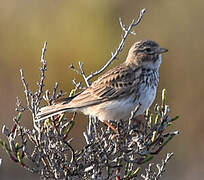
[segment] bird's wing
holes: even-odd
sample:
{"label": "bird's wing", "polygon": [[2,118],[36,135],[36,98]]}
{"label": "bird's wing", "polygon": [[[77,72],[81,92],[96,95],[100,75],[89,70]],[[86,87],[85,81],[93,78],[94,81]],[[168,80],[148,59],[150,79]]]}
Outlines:
{"label": "bird's wing", "polygon": [[121,98],[129,95],[133,93],[137,92],[137,85],[139,81],[140,73],[141,73],[140,68],[133,69],[122,64],[122,65],[116,67],[112,69],[107,72],[93,83],[92,85],[83,92],[74,98],[71,102],[67,104],[68,107],[77,108],[95,105],[110,100],[117,98]]}
{"label": "bird's wing", "polygon": [[74,109],[81,108],[96,105],[107,101],[110,100],[122,98],[128,96],[133,93],[135,94],[135,99],[138,95],[138,84],[141,72],[141,68],[139,68],[133,69],[123,64],[114,68],[105,73],[105,74],[95,81],[94,81],[92,85],[82,92],[75,96],[70,98],[65,98],[59,101],[54,103],[54,105],[48,106],[41,108],[39,113],[37,114],[38,120],[42,120],[54,115],[64,112],[69,111],[76,110]]}

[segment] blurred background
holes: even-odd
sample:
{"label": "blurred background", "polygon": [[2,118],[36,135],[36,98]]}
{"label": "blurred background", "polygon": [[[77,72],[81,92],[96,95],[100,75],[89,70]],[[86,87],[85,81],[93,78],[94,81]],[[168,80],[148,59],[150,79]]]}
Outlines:
{"label": "blurred background", "polygon": [[[169,52],[163,56],[163,63],[160,72],[161,79],[158,92],[158,96],[156,101],[160,102],[161,89],[166,88],[168,92],[168,102],[171,108],[171,116],[180,115],[180,119],[175,124],[174,128],[180,130],[180,135],[174,138],[163,151],[160,157],[164,157],[167,152],[175,152],[175,157],[169,161],[168,170],[162,178],[166,180],[177,179],[182,180],[203,179],[204,175],[204,145],[203,141],[204,135],[204,123],[203,119],[204,115],[204,83],[203,79],[204,75],[204,56],[203,52],[204,38],[203,39],[204,25],[203,21],[204,15],[203,9],[204,3],[202,0],[193,1],[189,0],[171,1],[158,0],[154,1],[142,0],[85,0],[63,0],[59,1],[55,0],[6,0],[0,0],[0,91],[0,129],[4,123],[10,127],[12,123],[12,118],[16,115],[15,110],[16,96],[19,96],[24,101],[24,90],[21,83],[19,69],[24,69],[26,79],[32,90],[36,89],[36,83],[39,79],[39,72],[41,51],[44,41],[48,41],[46,57],[48,64],[48,69],[46,83],[46,89],[50,89],[54,86],[55,82],[59,82],[60,88],[68,92],[73,88],[72,79],[82,80],[77,74],[68,68],[71,63],[77,65],[79,60],[85,63],[85,69],[87,74],[99,69],[111,56],[111,51],[115,50],[121,39],[121,30],[118,19],[119,17],[123,18],[125,24],[129,24],[133,18],[137,18],[140,10],[145,7],[147,11],[140,25],[135,28],[136,36],[129,36],[124,49],[117,60],[113,63],[111,67],[121,63],[124,59],[132,43],[138,40],[145,39],[151,39],[157,41],[161,46],[169,49]],[[36,180],[40,178],[27,172],[19,166],[9,160],[5,152],[0,147],[0,158],[2,158],[2,166],[0,166],[0,180],[27,179],[31,179]],[[84,116],[80,115],[73,130],[74,144],[75,148],[81,148],[85,142],[82,133],[86,128],[87,122]],[[27,127],[31,127],[31,120],[25,116],[22,121]],[[0,138],[4,138],[1,134]]]}

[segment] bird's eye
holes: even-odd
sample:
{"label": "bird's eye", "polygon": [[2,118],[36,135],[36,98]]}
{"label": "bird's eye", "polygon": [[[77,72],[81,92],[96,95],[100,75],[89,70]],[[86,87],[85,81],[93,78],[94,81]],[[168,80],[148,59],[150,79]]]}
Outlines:
{"label": "bird's eye", "polygon": [[151,48],[145,48],[146,53],[147,52],[151,52],[152,51]]}

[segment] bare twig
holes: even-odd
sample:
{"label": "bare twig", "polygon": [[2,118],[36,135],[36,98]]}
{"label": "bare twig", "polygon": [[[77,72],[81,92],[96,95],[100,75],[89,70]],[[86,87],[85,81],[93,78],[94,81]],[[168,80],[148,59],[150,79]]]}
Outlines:
{"label": "bare twig", "polygon": [[16,107],[17,105],[16,111],[19,112],[24,112],[27,108],[23,106],[21,101],[19,97],[16,97]]}
{"label": "bare twig", "polygon": [[[41,72],[41,77],[40,81],[38,85],[39,85],[39,88],[37,96],[38,96],[38,100],[40,100],[41,95],[42,95],[44,84],[45,77],[45,73],[47,70],[47,61],[45,59],[45,55],[47,48],[46,50],[47,46],[47,42],[46,40],[42,49],[41,59],[42,65],[41,70],[40,68]],[[41,102],[37,102],[39,103]]]}
{"label": "bare twig", "polygon": [[129,127],[131,127],[132,120],[133,120],[136,114],[141,106],[140,102],[135,108],[134,111],[131,112],[131,115],[129,119]]}
{"label": "bare twig", "polygon": [[158,172],[156,176],[155,180],[159,180],[165,171],[166,170],[166,166],[168,162],[173,156],[175,154],[171,153],[167,153],[167,155],[165,159],[166,160],[162,160],[162,164],[160,165],[161,164],[157,164]]}
{"label": "bare twig", "polygon": [[83,67],[83,63],[79,61],[79,65],[81,72],[81,74],[85,81],[87,88],[88,86],[89,88],[90,84],[85,74]]}
{"label": "bare twig", "polygon": [[86,79],[87,82],[88,80],[88,82],[94,77],[105,71],[108,66],[114,61],[122,50],[123,50],[125,42],[128,36],[132,31],[133,27],[137,26],[141,21],[146,10],[144,9],[143,8],[140,12],[139,19],[138,17],[137,22],[134,18],[132,22],[128,27],[129,28],[125,28],[124,24],[123,23],[121,17],[119,20],[121,27],[124,32],[124,35],[123,35],[120,43],[117,49],[116,49],[114,53],[112,53],[112,56],[104,66],[99,70],[95,72],[90,74]]}
{"label": "bare twig", "polygon": [[28,86],[27,82],[25,80],[24,73],[23,69],[20,69],[21,78],[23,86],[24,86],[24,90],[26,98],[27,103],[27,107],[30,111],[34,111],[33,110],[31,106],[31,102],[30,101],[32,100],[30,100],[32,93],[29,89]]}
{"label": "bare twig", "polygon": [[[19,98],[17,98],[17,107],[20,113],[15,117],[13,127],[10,129],[3,125],[2,133],[7,137],[7,141],[0,140],[0,144],[7,153],[11,160],[17,163],[31,173],[37,173],[44,179],[62,179],[66,180],[73,179],[97,179],[106,180],[119,179],[128,180],[138,178],[141,164],[144,164],[153,159],[179,131],[168,132],[168,128],[177,117],[173,118],[169,118],[169,107],[166,103],[166,90],[162,94],[162,101],[161,105],[157,105],[153,112],[148,111],[146,118],[145,126],[135,127],[132,122],[135,115],[141,105],[140,103],[131,114],[129,121],[117,120],[109,123],[114,127],[116,127],[119,133],[117,135],[102,123],[95,118],[89,116],[89,123],[87,131],[83,133],[87,143],[82,149],[78,150],[72,147],[70,133],[75,123],[76,113],[70,118],[66,118],[64,114],[54,116],[43,122],[34,122],[34,127],[30,129],[25,128],[21,123],[22,113],[26,110],[30,111],[34,119],[43,96],[49,105],[63,95],[62,90],[57,94],[58,86],[58,82],[55,85],[51,94],[50,91],[43,91],[44,84],[47,67],[47,63],[45,59],[45,55],[47,43],[45,42],[42,49],[41,60],[42,66],[40,71],[41,75],[37,92],[32,93],[25,80],[23,70],[20,70],[21,74],[21,78],[25,91],[27,107],[23,107]],[[87,77],[83,67],[83,63],[79,62],[79,71],[73,65],[70,67],[84,78],[87,88],[90,84],[90,80],[104,71],[109,65],[119,54],[122,50],[126,39],[129,34],[135,34],[131,29],[139,24],[146,10],[142,10],[137,21],[133,20],[131,24],[126,28],[120,18],[120,24],[124,34],[118,48],[103,68]],[[164,173],[167,163],[173,154],[169,153],[161,165],[157,165],[158,171],[155,172],[152,168],[152,162],[146,170],[145,180],[158,180]],[[71,91],[70,96],[74,96],[78,89],[83,89],[80,82],[73,81],[75,88]]]}
{"label": "bare twig", "polygon": [[90,82],[91,79],[96,76],[100,74],[105,71],[114,60],[118,58],[117,57],[122,50],[123,50],[125,43],[126,40],[129,34],[131,34],[135,35],[137,33],[135,33],[131,30],[140,23],[146,10],[144,9],[143,8],[140,12],[139,18],[137,20],[133,19],[130,25],[126,28],[124,24],[123,23],[121,18],[119,18],[120,25],[122,30],[124,33],[118,47],[115,51],[114,53],[110,53],[113,55],[111,57],[103,67],[99,70],[93,73],[92,73],[88,76],[86,76],[83,68],[83,64],[84,63],[80,62],[79,63],[80,72],[78,69],[77,70],[73,64],[70,65],[70,68],[78,74],[82,75],[83,78],[85,82],[87,87],[89,87],[91,83]]}
{"label": "bare twig", "polygon": [[42,49],[41,57],[41,61],[42,63],[46,63],[45,57],[45,53],[47,49],[46,50],[47,46],[47,42],[46,40]]}
{"label": "bare twig", "polygon": [[164,173],[165,172],[168,161],[173,157],[173,153],[167,153],[165,160],[164,161],[163,159],[161,164],[157,164],[156,166],[158,171],[157,173],[154,171],[153,166],[155,164],[151,163],[150,163],[148,168],[144,170],[147,172],[146,173],[145,175],[143,174],[140,176],[145,180],[159,180]]}
{"label": "bare twig", "polygon": [[84,68],[83,67],[83,63],[79,61],[78,63],[79,67],[80,70],[76,69],[74,65],[72,64],[69,66],[73,71],[82,76],[86,84],[86,87],[89,87],[90,85],[90,83],[89,83],[85,74]]}

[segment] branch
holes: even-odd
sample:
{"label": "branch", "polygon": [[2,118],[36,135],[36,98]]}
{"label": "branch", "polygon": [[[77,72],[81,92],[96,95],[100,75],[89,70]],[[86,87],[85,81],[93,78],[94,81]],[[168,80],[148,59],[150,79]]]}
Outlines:
{"label": "branch", "polygon": [[[25,91],[27,106],[23,107],[19,98],[17,98],[17,106],[19,113],[14,119],[14,123],[10,129],[5,126],[2,129],[2,134],[6,136],[6,141],[0,139],[0,145],[7,153],[11,160],[20,165],[28,171],[39,174],[44,179],[108,179],[120,179],[126,180],[135,179],[140,175],[141,164],[145,164],[154,158],[170,141],[174,136],[178,134],[178,131],[169,131],[168,127],[173,125],[173,123],[178,117],[171,118],[169,115],[170,109],[166,102],[166,90],[162,90],[162,101],[161,105],[156,105],[153,111],[147,111],[143,122],[135,121],[134,116],[141,105],[140,103],[131,114],[131,116],[128,121],[117,120],[109,123],[115,128],[117,128],[118,134],[113,131],[95,118],[89,117],[89,124],[86,132],[83,133],[87,144],[79,150],[72,146],[72,138],[70,133],[74,127],[76,115],[76,112],[70,117],[63,114],[54,116],[45,120],[44,122],[35,122],[33,119],[34,127],[31,129],[24,127],[21,122],[22,114],[25,110],[29,110],[34,118],[43,97],[49,104],[53,104],[53,102],[63,95],[62,90],[57,93],[58,87],[57,82],[52,92],[48,91],[43,91],[46,72],[47,70],[47,64],[45,57],[47,42],[45,42],[42,49],[41,58],[40,80],[39,80],[37,92],[30,90],[24,76],[23,70],[20,70],[21,74],[21,78]],[[125,41],[129,34],[135,34],[131,29],[140,23],[146,10],[142,10],[137,21],[133,20],[131,24],[126,28],[121,19],[119,19],[121,28],[124,34],[118,48],[103,68],[87,77],[83,67],[83,63],[79,62],[79,68],[77,69],[71,64],[71,68],[83,77],[88,87],[92,78],[103,72],[109,65],[119,54],[123,49]],[[166,165],[174,153],[169,153],[159,166],[158,163],[156,171],[151,168],[153,164],[149,164],[149,169],[146,170],[145,180],[159,180],[165,171]],[[81,84],[74,80],[73,81],[75,88],[71,91],[69,96],[73,96],[78,89],[83,89]]]}
{"label": "branch", "polygon": [[21,79],[22,83],[24,87],[24,90],[27,104],[27,108],[31,111],[32,111],[32,109],[30,101],[30,95],[33,93],[29,90],[27,82],[25,80],[24,73],[23,69],[20,69]]}
{"label": "branch", "polygon": [[73,71],[82,76],[86,84],[86,87],[89,87],[90,85],[89,81],[88,81],[86,76],[85,73],[83,66],[83,63],[79,61],[78,63],[79,67],[80,70],[79,70],[76,68],[75,67],[72,63],[69,67],[69,69],[70,67]]}
{"label": "branch", "polygon": [[90,85],[89,81],[86,76],[83,68],[83,63],[79,61],[79,65],[81,72],[81,74],[85,81],[87,87],[91,86]]}
{"label": "branch", "polygon": [[125,42],[129,34],[131,34],[135,35],[136,33],[131,30],[140,23],[146,10],[144,9],[143,8],[140,12],[139,19],[138,17],[137,22],[134,18],[130,24],[127,29],[123,23],[121,18],[119,18],[120,25],[122,30],[124,33],[118,47],[115,51],[116,52],[112,53],[111,52],[112,56],[103,67],[99,70],[93,73],[92,73],[88,76],[86,76],[83,68],[83,64],[82,62],[78,62],[79,64],[80,72],[79,70],[75,68],[73,64],[70,65],[70,68],[78,74],[82,75],[83,78],[85,82],[87,87],[89,87],[91,83],[90,82],[91,79],[96,76],[100,74],[105,71],[114,60],[117,59],[118,56],[123,49],[125,44]]}
{"label": "branch", "polygon": [[123,49],[124,47],[125,41],[127,38],[129,34],[136,34],[132,32],[133,27],[137,26],[141,21],[146,10],[144,9],[143,8],[140,12],[139,19],[138,17],[137,22],[134,18],[132,22],[128,27],[127,29],[123,23],[121,18],[119,18],[120,25],[123,31],[124,31],[124,35],[123,35],[120,43],[118,47],[114,53],[112,53],[112,56],[104,66],[99,70],[89,75],[86,79],[87,82],[88,80],[88,82],[94,77],[105,71],[108,66],[116,59],[119,54]]}
{"label": "branch", "polygon": [[165,159],[166,160],[162,160],[162,164],[160,165],[161,164],[157,164],[158,172],[157,176],[156,176],[155,180],[159,180],[161,176],[162,176],[166,169],[165,168],[168,162],[171,158],[171,156],[172,158],[174,154],[172,153],[167,153],[167,155]]}
{"label": "branch", "polygon": [[42,49],[41,59],[42,65],[41,69],[40,67],[41,73],[41,77],[40,81],[38,85],[39,85],[39,89],[38,93],[37,97],[38,95],[38,100],[41,96],[43,91],[45,76],[45,72],[47,71],[47,61],[45,59],[45,55],[47,48],[46,50],[47,45],[47,41],[46,40]]}

